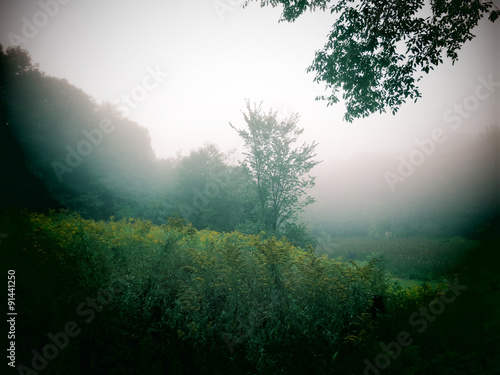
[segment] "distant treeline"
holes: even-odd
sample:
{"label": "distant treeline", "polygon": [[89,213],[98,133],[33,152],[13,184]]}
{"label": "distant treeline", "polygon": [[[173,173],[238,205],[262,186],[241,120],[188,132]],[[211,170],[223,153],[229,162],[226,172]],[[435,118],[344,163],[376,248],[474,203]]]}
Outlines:
{"label": "distant treeline", "polygon": [[[65,80],[47,76],[33,64],[28,53],[18,48],[0,49],[2,118],[0,145],[0,165],[2,177],[0,208],[15,206],[44,212],[51,208],[67,208],[78,212],[85,218],[104,221],[112,216],[118,219],[132,217],[151,221],[156,224],[164,224],[169,217],[179,216],[189,220],[198,229],[209,228],[213,230],[229,232],[238,229],[246,233],[259,233],[262,228],[258,223],[255,192],[251,187],[252,182],[241,166],[229,162],[231,155],[223,153],[214,144],[208,144],[187,154],[168,159],[156,159],[152,149],[148,130],[120,115],[116,108],[108,103],[98,104],[88,95]],[[304,246],[311,241],[303,225],[288,222],[279,234],[287,235],[294,243]]]}
{"label": "distant treeline", "polygon": [[[32,62],[28,53],[18,47],[5,50],[0,45],[0,208],[15,206],[44,212],[51,208],[67,208],[78,212],[85,218],[97,220],[131,217],[140,218],[162,225],[170,217],[178,216],[188,219],[196,229],[208,228],[219,231],[239,230],[245,233],[256,234],[262,229],[258,225],[255,190],[242,167],[231,162],[231,155],[221,152],[214,144],[208,144],[185,155],[159,160],[155,158],[147,129],[124,117],[110,103],[98,104],[88,95],[65,80],[46,75]],[[398,184],[396,192],[391,192],[383,178],[391,163],[399,159],[375,155],[358,156],[335,165],[325,163],[312,173],[319,174],[314,195],[318,202],[309,209],[310,220],[316,230],[338,235],[370,235],[377,237],[392,235],[475,235],[477,226],[498,213],[499,191],[499,164],[498,159],[499,129],[493,126],[482,139],[465,141],[459,153],[450,140],[438,150],[404,183]],[[304,246],[314,242],[303,225],[292,223],[281,229],[295,244]]]}

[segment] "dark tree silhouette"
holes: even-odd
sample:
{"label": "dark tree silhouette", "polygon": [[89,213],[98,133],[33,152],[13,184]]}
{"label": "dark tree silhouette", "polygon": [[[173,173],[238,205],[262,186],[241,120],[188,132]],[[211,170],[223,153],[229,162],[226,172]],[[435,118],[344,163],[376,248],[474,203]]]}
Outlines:
{"label": "dark tree silhouette", "polygon": [[431,0],[429,5],[425,0],[402,1],[398,0],[343,0],[337,1],[323,0],[301,1],[275,0],[247,0],[244,7],[253,1],[259,1],[262,7],[283,5],[283,12],[280,21],[294,22],[304,11],[327,10],[337,15],[333,24],[333,28],[323,49],[316,52],[314,60],[307,71],[316,73],[314,81],[324,83],[331,94],[327,96],[318,96],[316,100],[327,100],[328,105],[338,103],[340,90],[347,107],[344,119],[350,122],[357,118],[366,117],[375,112],[384,113],[388,108],[394,114],[408,98],[416,101],[421,95],[417,84],[422,77],[422,73],[428,73],[436,66],[443,63],[443,53],[454,63],[458,58],[458,52],[464,43],[473,39],[472,30],[485,15],[493,22],[499,17],[500,11],[492,1],[482,0]]}

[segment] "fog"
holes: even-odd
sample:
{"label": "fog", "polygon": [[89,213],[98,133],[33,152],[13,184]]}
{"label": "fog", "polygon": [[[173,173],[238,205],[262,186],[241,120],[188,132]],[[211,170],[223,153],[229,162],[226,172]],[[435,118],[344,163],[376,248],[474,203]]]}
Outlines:
{"label": "fog", "polygon": [[[165,163],[209,143],[217,145],[223,153],[232,150],[232,163],[242,160],[243,144],[228,123],[242,125],[245,98],[273,109],[282,117],[298,112],[305,142],[318,141],[317,159],[323,162],[311,172],[316,177],[316,187],[310,192],[317,202],[308,208],[305,217],[315,230],[337,233],[398,232],[405,233],[403,222],[419,216],[416,231],[462,233],[490,208],[485,201],[498,199],[498,131],[494,130],[500,116],[499,25],[483,20],[474,31],[476,37],[464,46],[455,65],[447,61],[423,78],[420,84],[423,97],[415,103],[407,102],[397,114],[377,114],[349,123],[342,121],[344,106],[342,102],[330,107],[313,99],[324,92],[324,87],[314,83],[312,74],[305,73],[316,51],[322,47],[332,23],[332,16],[323,12],[308,13],[293,23],[278,23],[280,8],[261,8],[254,2],[244,9],[237,4],[202,0],[186,2],[149,1],[147,5],[134,1],[109,0],[102,2],[1,2],[0,41],[4,47],[19,45],[30,53],[33,62],[48,75],[64,79],[90,96],[98,104],[110,103],[123,116],[147,130],[143,143],[150,143],[156,158]],[[24,150],[32,159],[58,148],[63,150],[67,143],[58,135],[43,146]],[[466,223],[442,224],[466,213],[472,216]],[[124,126],[112,135],[128,137]]]}
{"label": "fog", "polygon": [[[328,12],[307,12],[291,23],[280,21],[282,7],[260,7],[256,0],[242,9],[243,0],[101,0],[0,1],[0,268],[7,277],[7,365],[20,374],[236,374],[499,374],[500,318],[500,210],[500,19],[493,23],[483,17],[453,66],[448,58],[418,82],[422,98],[404,103],[395,114],[378,112],[350,123],[343,120],[350,97],[349,87],[359,87],[359,108],[378,108],[379,100],[400,100],[391,93],[409,89],[407,80],[384,80],[378,71],[395,74],[406,57],[377,55],[380,46],[399,32],[412,39],[415,27],[426,22],[405,18],[416,8],[419,16],[430,17],[429,4],[444,10],[445,21],[434,12],[427,28],[454,39],[465,29],[459,23],[476,16],[475,9],[489,11],[490,18],[500,17],[499,1],[346,2],[360,7],[348,15],[347,36],[336,45],[349,63],[334,71],[345,79],[339,103],[329,106],[315,97],[331,94],[306,71],[326,43],[335,18]],[[269,1],[295,7],[345,2],[303,1]],[[423,43],[416,50],[437,47]],[[327,59],[326,71],[336,63]],[[399,28],[409,24],[409,34]]]}
{"label": "fog", "polygon": [[[305,14],[292,24],[278,23],[280,8],[260,8],[256,2],[244,9],[227,3],[220,11],[221,2],[201,0],[185,2],[150,1],[147,6],[135,1],[108,0],[100,3],[62,2],[50,12],[34,1],[25,3],[1,2],[0,43],[6,47],[17,44],[27,49],[42,71],[59,78],[65,78],[100,102],[106,101],[116,104],[122,113],[149,130],[154,151],[158,158],[173,157],[180,148],[185,152],[201,146],[207,141],[217,144],[224,150],[242,147],[239,139],[227,123],[243,120],[240,112],[244,107],[244,99],[260,102],[284,114],[299,112],[306,137],[320,142],[318,156],[322,161],[334,157],[346,157],[358,152],[387,151],[410,152],[416,138],[428,136],[435,127],[443,127],[452,132],[478,132],[498,119],[498,89],[477,105],[471,102],[471,110],[459,115],[463,122],[460,129],[451,129],[456,120],[449,111],[475,93],[481,77],[498,82],[499,25],[483,20],[475,31],[476,38],[464,46],[458,62],[453,67],[448,60],[421,81],[423,97],[416,103],[408,102],[397,115],[376,115],[348,124],[342,121],[343,103],[327,108],[324,102],[315,102],[313,98],[324,93],[322,85],[313,83],[313,76],[305,71],[312,61],[315,51],[323,46],[332,23],[332,15],[319,12]],[[144,81],[148,87],[143,96],[140,89]],[[154,79],[150,80],[151,71],[156,72]]]}
{"label": "fog", "polygon": [[499,128],[491,126],[485,133],[469,135],[450,134],[436,143],[430,138],[421,139],[418,146],[408,153],[360,153],[346,159],[329,160],[317,167],[317,183],[312,193],[317,203],[310,207],[306,215],[317,231],[338,235],[371,235],[377,237],[415,233],[432,236],[471,235],[481,222],[493,216],[498,209],[500,181],[498,167],[500,161],[499,144]]}

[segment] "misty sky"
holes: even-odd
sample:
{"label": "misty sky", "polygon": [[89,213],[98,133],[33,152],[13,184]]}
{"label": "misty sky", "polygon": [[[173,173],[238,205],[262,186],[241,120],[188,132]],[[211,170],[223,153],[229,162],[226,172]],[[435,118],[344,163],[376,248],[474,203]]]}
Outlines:
{"label": "misty sky", "polygon": [[[182,1],[148,0],[53,1],[49,0],[22,2],[15,0],[2,0],[0,7],[0,42],[5,47],[12,45],[13,33],[28,42],[20,43],[47,74],[68,80],[100,102],[108,101],[117,104],[131,119],[148,128],[157,157],[173,157],[179,149],[185,153],[208,142],[218,144],[223,151],[243,146],[229,122],[240,128],[244,125],[242,114],[246,97],[255,102],[263,101],[265,108],[272,107],[284,115],[297,111],[301,116],[300,126],[305,128],[304,139],[319,141],[318,158],[325,160],[333,156],[345,157],[358,152],[382,151],[407,153],[414,147],[416,139],[429,137],[434,128],[441,127],[448,133],[475,132],[491,124],[497,124],[500,117],[500,84],[491,86],[489,93],[480,91],[480,99],[474,100],[481,77],[500,82],[500,22],[493,24],[484,18],[475,32],[477,38],[465,45],[455,66],[448,61],[423,79],[420,86],[423,96],[416,104],[410,103],[403,107],[397,115],[376,115],[350,124],[342,121],[344,106],[340,104],[326,108],[326,102],[315,102],[314,97],[324,93],[323,85],[312,83],[314,76],[305,72],[314,57],[314,51],[323,47],[333,20],[329,13],[308,13],[293,23],[278,23],[281,9],[261,8],[255,2],[245,9],[231,5],[239,2],[234,0],[198,0]],[[459,114],[453,112],[457,103],[473,109]],[[26,25],[26,20],[35,24],[36,29]],[[124,95],[130,96],[130,101],[125,103]]]}

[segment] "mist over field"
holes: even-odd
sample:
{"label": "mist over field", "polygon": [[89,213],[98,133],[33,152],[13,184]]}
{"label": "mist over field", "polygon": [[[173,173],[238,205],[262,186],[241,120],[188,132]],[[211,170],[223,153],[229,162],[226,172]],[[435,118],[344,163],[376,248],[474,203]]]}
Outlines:
{"label": "mist over field", "polygon": [[471,236],[486,219],[494,216],[498,206],[498,167],[500,142],[498,127],[491,126],[482,134],[466,136],[450,134],[439,143],[429,137],[420,139],[421,149],[417,145],[409,153],[360,153],[346,159],[328,160],[316,168],[317,174],[316,186],[311,193],[317,200],[308,210],[306,216],[316,229],[338,235],[382,235],[388,232],[399,235],[419,234],[438,237],[458,235]]}
{"label": "mist over field", "polygon": [[499,234],[500,172],[500,5],[497,1],[429,2],[323,2],[198,0],[188,2],[116,0],[93,2],[50,0],[19,2],[8,0],[0,3],[0,269],[7,281],[6,356],[0,366],[9,374],[390,374],[500,374]]}

